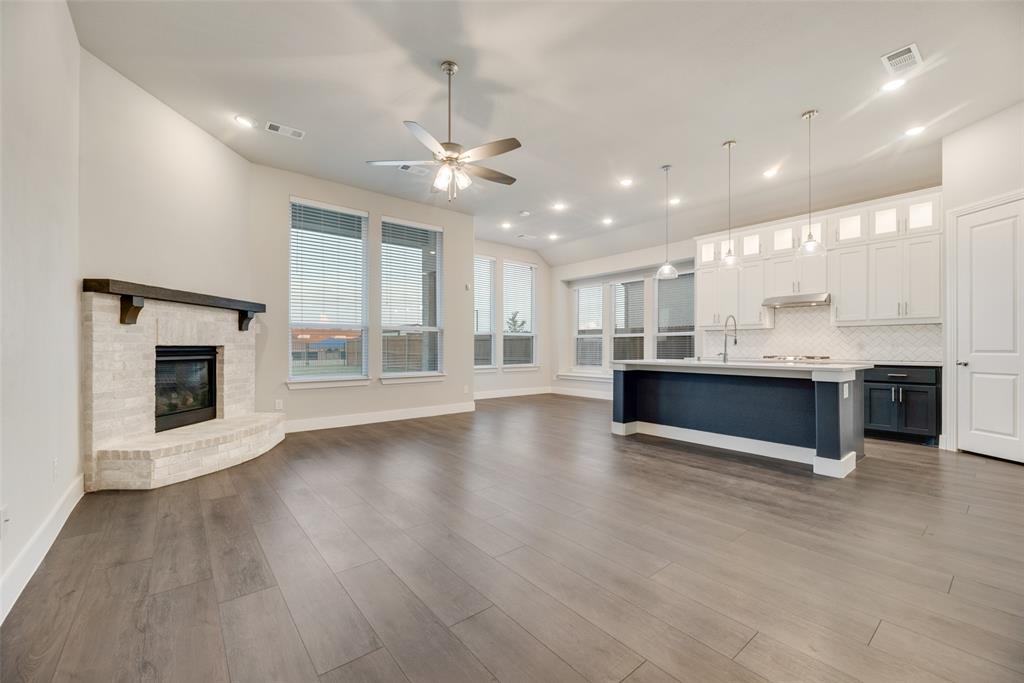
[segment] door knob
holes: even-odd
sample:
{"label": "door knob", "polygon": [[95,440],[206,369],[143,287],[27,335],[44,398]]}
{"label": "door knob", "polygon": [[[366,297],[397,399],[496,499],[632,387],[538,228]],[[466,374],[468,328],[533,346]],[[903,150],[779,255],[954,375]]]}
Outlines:
{"label": "door knob", "polygon": [[964,361],[963,362],[959,361],[955,363],[958,366],[966,367],[968,366],[968,362]]}

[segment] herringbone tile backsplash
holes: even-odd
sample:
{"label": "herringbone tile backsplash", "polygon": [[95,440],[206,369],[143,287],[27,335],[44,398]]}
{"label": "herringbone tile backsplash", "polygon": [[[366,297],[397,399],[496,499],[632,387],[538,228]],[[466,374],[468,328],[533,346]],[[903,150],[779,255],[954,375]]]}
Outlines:
{"label": "herringbone tile backsplash", "polygon": [[[942,326],[938,324],[843,327],[833,326],[830,321],[830,309],[826,307],[777,309],[774,330],[739,330],[738,345],[730,345],[729,354],[737,358],[758,358],[765,355],[825,355],[844,360],[942,362],[944,349]],[[722,331],[706,331],[704,339],[704,356],[710,356],[720,351],[722,346]]]}

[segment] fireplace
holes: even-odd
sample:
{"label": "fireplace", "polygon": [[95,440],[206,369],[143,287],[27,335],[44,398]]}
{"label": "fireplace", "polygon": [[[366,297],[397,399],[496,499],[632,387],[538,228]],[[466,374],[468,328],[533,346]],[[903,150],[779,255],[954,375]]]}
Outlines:
{"label": "fireplace", "polygon": [[217,348],[208,346],[156,346],[155,412],[155,431],[159,432],[216,418],[216,370]]}

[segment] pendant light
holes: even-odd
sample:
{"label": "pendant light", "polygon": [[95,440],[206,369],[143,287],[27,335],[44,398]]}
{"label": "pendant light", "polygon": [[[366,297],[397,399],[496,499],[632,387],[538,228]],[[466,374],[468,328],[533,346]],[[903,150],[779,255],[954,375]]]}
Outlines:
{"label": "pendant light", "polygon": [[812,109],[804,112],[801,116],[808,124],[808,207],[808,215],[807,234],[804,238],[799,250],[800,255],[812,255],[819,252],[822,248],[821,243],[814,237],[812,228],[811,191],[811,120],[819,114],[818,110]]}
{"label": "pendant light", "polygon": [[731,215],[731,161],[732,149],[736,144],[736,140],[727,140],[721,145],[727,149],[728,157],[728,236],[727,240],[728,248],[727,252],[722,258],[723,266],[727,268],[736,268],[739,264],[739,259],[734,253],[732,236],[731,235],[732,222]]}
{"label": "pendant light", "polygon": [[655,277],[660,280],[669,280],[678,278],[678,270],[673,266],[669,260],[668,252],[669,236],[669,171],[672,166],[666,164],[661,167],[665,174],[665,262],[658,270]]}

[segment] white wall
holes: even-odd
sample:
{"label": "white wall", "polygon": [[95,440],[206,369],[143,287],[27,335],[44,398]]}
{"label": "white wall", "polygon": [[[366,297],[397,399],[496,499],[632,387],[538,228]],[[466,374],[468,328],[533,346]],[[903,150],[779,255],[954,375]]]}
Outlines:
{"label": "white wall", "polygon": [[[479,398],[549,392],[555,364],[550,341],[552,337],[552,323],[550,311],[550,267],[535,251],[487,241],[477,240],[475,244],[475,254],[495,259],[495,302],[497,327],[502,329],[503,265],[506,260],[536,265],[535,300],[535,318],[536,328],[535,351],[536,367],[520,368],[513,366],[475,370],[474,395]],[[496,361],[501,359],[500,337],[495,344]]]}
{"label": "white wall", "polygon": [[[264,166],[253,165],[250,193],[249,229],[252,257],[247,265],[256,275],[252,298],[267,304],[268,312],[257,317],[260,322],[257,343],[257,410],[272,410],[276,399],[283,400],[287,414],[286,430],[318,428],[412,415],[471,410],[473,379],[472,340],[473,224],[470,216]],[[291,196],[367,211],[369,215],[369,324],[370,382],[368,386],[307,389],[289,389],[286,383],[288,368],[288,330],[287,325],[289,206]],[[443,227],[443,352],[445,376],[444,381],[383,386],[378,379],[381,353],[379,281],[381,215]]]}
{"label": "white wall", "polygon": [[251,298],[254,273],[247,256],[253,238],[247,218],[250,163],[85,50],[81,52],[81,267],[83,277],[106,277],[237,298]]}
{"label": "white wall", "polygon": [[953,210],[1001,195],[1024,187],[1024,101],[947,136],[942,140],[943,197],[945,210]]}
{"label": "white wall", "polygon": [[79,439],[78,195],[79,191],[79,45],[65,2],[4,2],[0,4],[2,15],[2,178],[2,232],[0,238],[3,326],[0,344],[3,371],[0,399],[2,407],[2,499],[11,521],[3,527],[0,619],[5,615],[55,537],[71,509],[82,493]]}

